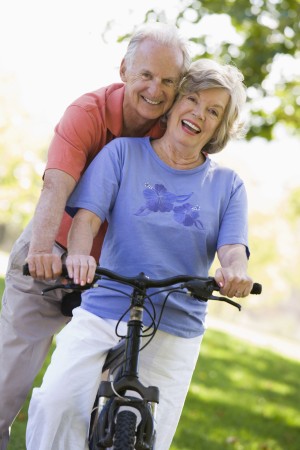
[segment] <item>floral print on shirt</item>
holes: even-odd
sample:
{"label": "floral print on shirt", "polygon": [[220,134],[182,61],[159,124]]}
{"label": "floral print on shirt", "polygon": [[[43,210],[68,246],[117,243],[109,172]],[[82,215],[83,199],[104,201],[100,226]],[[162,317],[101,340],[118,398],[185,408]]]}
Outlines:
{"label": "floral print on shirt", "polygon": [[[142,216],[146,216],[152,213],[161,213],[172,212],[175,221],[187,227],[195,225],[198,229],[203,228],[202,224],[199,218],[199,213],[200,207],[197,205],[193,205],[186,202],[193,194],[193,192],[189,194],[177,195],[169,192],[163,184],[156,184],[152,187],[149,183],[145,183],[146,189],[144,189],[143,194],[146,202],[144,206],[141,206],[135,215]],[[176,206],[175,203],[180,203],[180,206]]]}

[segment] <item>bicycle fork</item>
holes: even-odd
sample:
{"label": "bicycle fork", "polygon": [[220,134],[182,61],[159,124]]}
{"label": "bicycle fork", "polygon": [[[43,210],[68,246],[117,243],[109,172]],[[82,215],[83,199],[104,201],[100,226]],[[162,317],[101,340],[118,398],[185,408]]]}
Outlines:
{"label": "bicycle fork", "polygon": [[[130,318],[127,324],[127,333],[125,342],[122,367],[114,380],[110,379],[101,382],[98,395],[98,419],[94,422],[97,429],[97,440],[100,445],[104,447],[111,447],[113,444],[113,438],[115,426],[115,419],[118,412],[121,407],[130,408],[139,412],[140,418],[136,434],[137,438],[135,448],[142,450],[152,449],[155,435],[155,423],[157,410],[157,406],[159,402],[159,389],[154,386],[145,387],[139,380],[139,353],[141,346],[143,322],[143,305],[145,296],[141,289],[135,289],[132,298],[130,313]],[[139,395],[138,397],[130,395],[129,390]],[[112,372],[113,367],[110,367],[110,372]],[[115,368],[118,362],[113,364]]]}

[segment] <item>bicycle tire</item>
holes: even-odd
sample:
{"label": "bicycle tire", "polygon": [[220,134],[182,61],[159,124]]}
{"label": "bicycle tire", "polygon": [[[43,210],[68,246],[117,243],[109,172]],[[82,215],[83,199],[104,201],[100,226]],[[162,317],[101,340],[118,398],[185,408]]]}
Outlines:
{"label": "bicycle tire", "polygon": [[113,450],[134,450],[135,445],[136,431],[136,426],[137,418],[136,414],[131,411],[124,410],[118,413],[117,416],[115,430]]}

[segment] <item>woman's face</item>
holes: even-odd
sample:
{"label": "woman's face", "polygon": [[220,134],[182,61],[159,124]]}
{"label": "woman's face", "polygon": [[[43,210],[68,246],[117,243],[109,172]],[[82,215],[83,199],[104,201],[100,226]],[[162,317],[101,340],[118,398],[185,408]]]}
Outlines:
{"label": "woman's face", "polygon": [[196,146],[198,150],[203,148],[211,139],[220,125],[223,119],[226,107],[230,98],[228,91],[222,88],[212,88],[181,96],[175,103],[170,112],[168,119],[167,129],[170,134],[176,141],[187,145]]}

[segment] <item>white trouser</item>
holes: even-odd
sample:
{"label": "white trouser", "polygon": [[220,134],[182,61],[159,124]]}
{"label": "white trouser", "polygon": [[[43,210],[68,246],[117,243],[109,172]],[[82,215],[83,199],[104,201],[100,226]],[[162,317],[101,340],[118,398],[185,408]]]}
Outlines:
{"label": "white trouser", "polygon": [[[90,415],[101,376],[101,369],[108,349],[118,341],[115,332],[116,321],[102,319],[90,313],[80,307],[75,309],[72,321],[57,335],[57,345],[41,387],[34,389],[29,409],[29,416],[26,435],[27,450],[82,450],[87,449],[87,438]],[[148,346],[143,349],[140,355],[140,380],[147,385],[159,386],[160,392],[160,400],[157,417],[157,433],[156,450],[168,450],[177,426],[199,352],[202,336],[190,339],[182,338],[158,331],[155,337]],[[124,335],[126,323],[122,323]]]}
{"label": "white trouser", "polygon": [[[54,282],[42,282],[33,280],[30,276],[24,276],[21,270],[28,252],[31,233],[31,225],[29,225],[16,242],[10,255],[6,277],[0,320],[0,450],[6,450],[8,441],[9,428],[23,404],[35,378],[43,363],[50,347],[53,335],[57,333],[68,320],[60,311],[60,301],[63,294],[61,290],[54,291],[42,297],[40,291]],[[62,257],[65,251],[58,246],[55,246],[54,251]]]}

